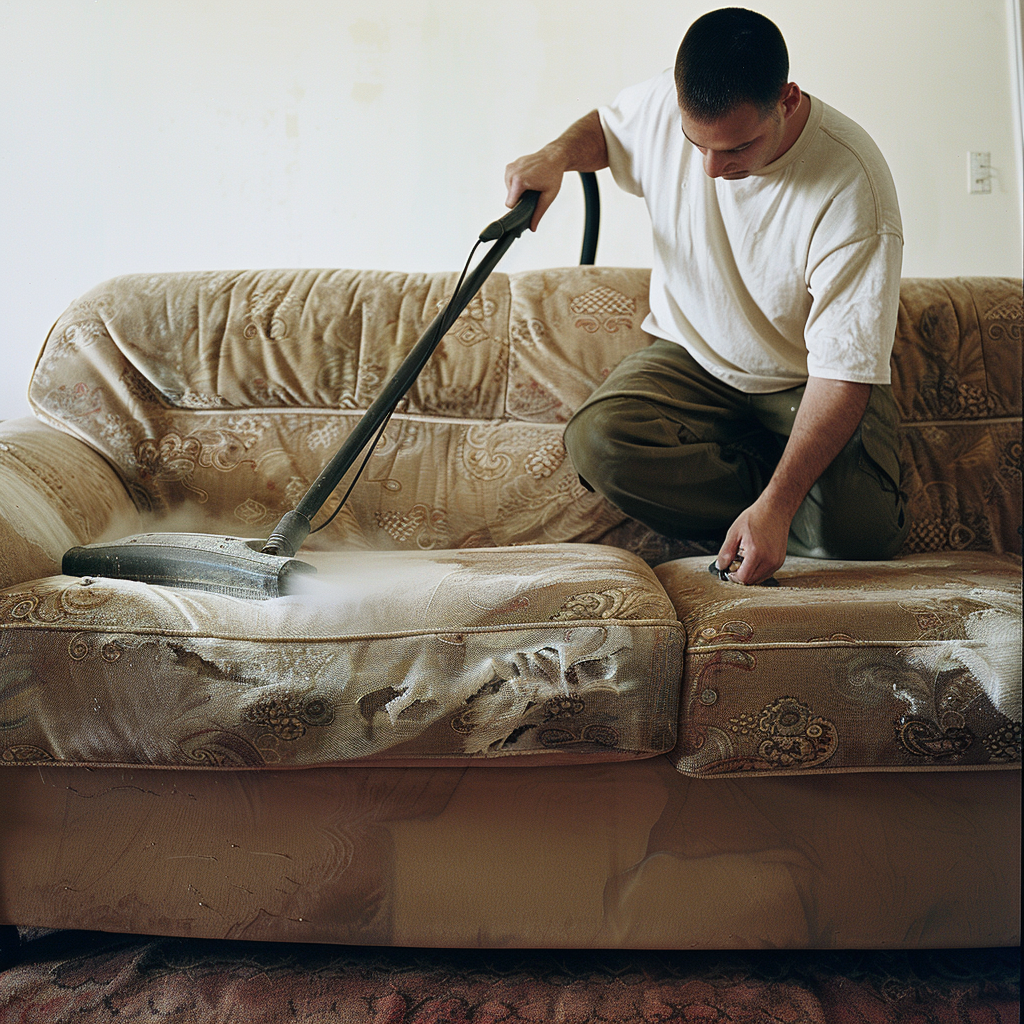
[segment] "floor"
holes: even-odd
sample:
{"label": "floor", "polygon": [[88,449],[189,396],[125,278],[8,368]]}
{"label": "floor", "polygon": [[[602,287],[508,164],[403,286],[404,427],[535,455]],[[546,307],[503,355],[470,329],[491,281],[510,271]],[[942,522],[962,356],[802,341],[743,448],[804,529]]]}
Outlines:
{"label": "floor", "polygon": [[20,939],[8,929],[0,962],[0,1024],[124,1021],[260,1024],[282,1021],[341,1022],[348,1024],[497,1024],[501,1022],[651,1024],[750,1022],[758,1024],[999,1024],[1019,1021],[1020,949],[867,952],[769,951],[583,951],[397,949],[160,938],[88,932],[23,932]]}

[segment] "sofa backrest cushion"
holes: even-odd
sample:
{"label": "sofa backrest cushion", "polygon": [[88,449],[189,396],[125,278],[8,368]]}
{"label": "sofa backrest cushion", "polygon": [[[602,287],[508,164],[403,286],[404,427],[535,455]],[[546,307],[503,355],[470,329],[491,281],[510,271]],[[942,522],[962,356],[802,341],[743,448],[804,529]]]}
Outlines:
{"label": "sofa backrest cushion", "polygon": [[[173,516],[172,524],[262,537],[292,508],[442,306],[455,283],[454,275],[327,270],[285,270],[127,276],[100,285],[72,305],[51,330],[33,377],[29,397],[39,418],[88,442],[118,470],[142,512]],[[642,331],[650,275],[648,270],[584,267],[491,276],[432,357],[395,415],[344,512],[310,543],[324,548],[417,549],[604,540],[637,550],[651,539],[616,508],[582,488],[565,455],[560,433],[571,413],[623,356],[651,340]],[[1020,551],[1021,282],[979,278],[904,281],[893,369],[894,390],[902,413],[904,481],[915,525],[906,545],[910,551],[968,548]],[[661,556],[685,553],[662,546]]]}
{"label": "sofa backrest cushion", "polygon": [[[30,397],[38,416],[92,444],[120,471],[141,510],[210,529],[215,522],[228,532],[261,537],[293,507],[443,305],[455,282],[454,275],[308,270],[130,276],[102,284],[73,305],[53,327],[32,380]],[[563,422],[610,365],[646,340],[639,328],[647,278],[636,272],[591,269],[566,280],[559,274],[528,276],[514,289],[506,275],[493,274],[439,347],[402,403],[343,514],[312,542],[326,548],[451,548],[594,539],[624,521],[624,515],[580,486],[560,443]],[[562,328],[589,344],[572,344]]]}
{"label": "sofa backrest cushion", "polygon": [[1024,302],[1021,280],[1001,278],[959,278],[951,279],[903,279],[896,342],[892,361],[893,389],[902,413],[902,488],[908,494],[912,525],[904,551],[919,552],[966,549],[1021,553],[1021,361]]}

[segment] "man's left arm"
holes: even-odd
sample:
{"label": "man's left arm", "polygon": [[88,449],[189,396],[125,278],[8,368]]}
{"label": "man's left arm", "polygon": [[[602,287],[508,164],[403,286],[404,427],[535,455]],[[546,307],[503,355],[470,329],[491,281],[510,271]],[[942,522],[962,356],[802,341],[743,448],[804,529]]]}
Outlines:
{"label": "man's left arm", "polygon": [[740,556],[743,564],[729,576],[735,582],[751,585],[767,580],[785,561],[790,523],[810,489],[847,443],[861,421],[870,397],[872,385],[819,377],[809,377],[793,427],[782,456],[765,490],[731,525],[717,559],[717,565],[725,570]]}

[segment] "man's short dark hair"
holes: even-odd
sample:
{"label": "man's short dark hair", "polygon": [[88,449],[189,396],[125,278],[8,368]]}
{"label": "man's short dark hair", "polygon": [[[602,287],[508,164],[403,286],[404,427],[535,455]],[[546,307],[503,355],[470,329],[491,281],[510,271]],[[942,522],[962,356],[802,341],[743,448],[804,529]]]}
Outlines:
{"label": "man's short dark hair", "polygon": [[767,115],[779,100],[789,74],[788,52],[782,34],[774,23],[762,15],[742,8],[725,8],[707,13],[692,24],[679,47],[675,67],[675,80],[680,104],[689,116],[702,123],[718,120],[743,103],[752,103],[762,115]]}

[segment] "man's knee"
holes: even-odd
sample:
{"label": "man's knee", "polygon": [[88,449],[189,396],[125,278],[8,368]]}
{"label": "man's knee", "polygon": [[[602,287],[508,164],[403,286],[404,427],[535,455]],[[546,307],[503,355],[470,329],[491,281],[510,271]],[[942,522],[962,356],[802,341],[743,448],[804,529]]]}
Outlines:
{"label": "man's knee", "polygon": [[610,406],[614,403],[602,401],[583,408],[574,415],[565,428],[564,443],[574,469],[586,485],[606,495],[616,492],[621,486],[621,475],[628,466],[629,459],[625,452],[626,444],[621,435],[621,416]]}
{"label": "man's knee", "polygon": [[869,521],[864,517],[841,520],[837,516],[817,523],[809,530],[805,524],[795,524],[791,530],[787,551],[792,555],[817,558],[856,561],[888,560],[896,556],[903,546],[908,530],[902,527],[907,521],[903,510],[890,522]]}
{"label": "man's knee", "polygon": [[888,560],[899,553],[909,532],[910,522],[901,495],[887,481],[876,486],[861,487],[840,500],[824,498],[820,488],[812,488],[792,523],[788,548],[790,554],[821,558],[847,560]]}

